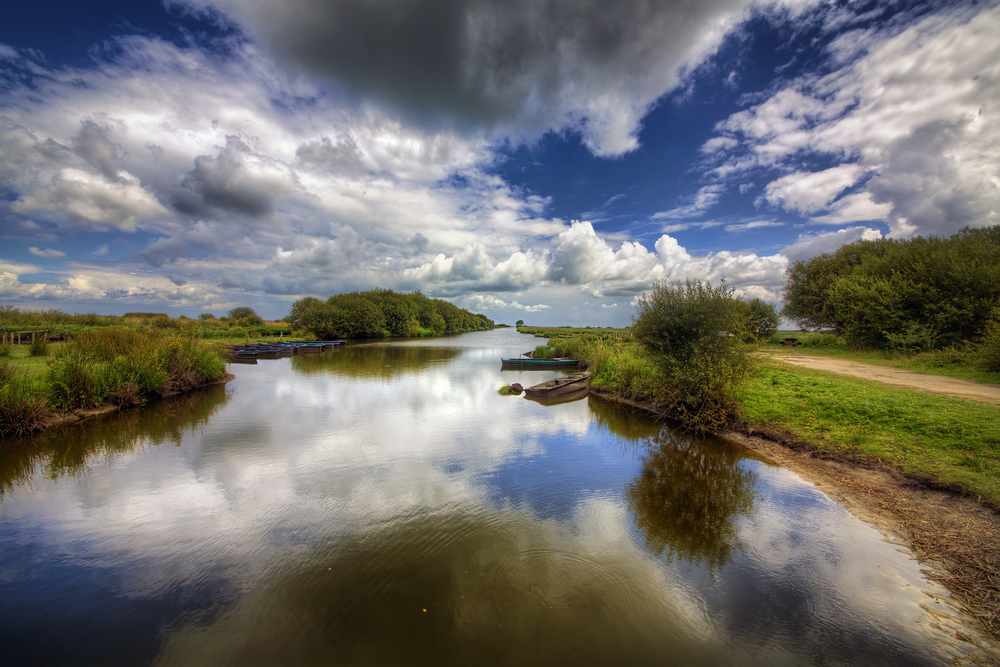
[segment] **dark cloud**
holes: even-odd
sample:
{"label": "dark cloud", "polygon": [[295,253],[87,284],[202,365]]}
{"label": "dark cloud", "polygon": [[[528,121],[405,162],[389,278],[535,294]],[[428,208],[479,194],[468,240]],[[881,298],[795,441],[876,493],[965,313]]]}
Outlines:
{"label": "dark cloud", "polygon": [[273,210],[275,197],[289,193],[295,188],[297,180],[293,172],[278,160],[257,154],[237,136],[227,136],[227,145],[219,150],[217,157],[200,156],[195,159],[195,169],[187,173],[173,193],[173,205],[179,212],[194,216],[211,217],[221,212],[234,213],[257,218],[269,215]]}
{"label": "dark cloud", "polygon": [[650,105],[677,83],[681,68],[694,64],[716,46],[724,31],[741,18],[746,0],[618,0],[362,0],[344,3],[324,0],[289,0],[279,3],[220,1],[215,3],[288,62],[333,81],[350,97],[391,107],[409,121],[430,127],[451,126],[468,129],[504,127],[531,134],[554,128],[578,127],[600,153],[618,153],[635,148],[634,133]]}
{"label": "dark cloud", "polygon": [[101,173],[108,181],[116,183],[121,181],[119,174],[119,163],[125,155],[124,149],[119,145],[112,142],[108,139],[106,130],[91,120],[82,120],[82,126],[78,134],[73,138],[73,151]]}
{"label": "dark cloud", "polygon": [[334,174],[353,176],[363,175],[368,171],[362,154],[356,142],[350,135],[344,133],[339,135],[335,139],[325,136],[318,140],[301,145],[296,151],[296,156],[300,163]]}

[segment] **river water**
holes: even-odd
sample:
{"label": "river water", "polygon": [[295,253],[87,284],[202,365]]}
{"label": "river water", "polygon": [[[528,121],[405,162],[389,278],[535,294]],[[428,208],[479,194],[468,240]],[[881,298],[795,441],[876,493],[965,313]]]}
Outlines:
{"label": "river water", "polygon": [[594,397],[550,405],[495,393],[503,383],[536,384],[559,373],[500,370],[500,356],[515,356],[539,342],[510,329],[440,339],[358,344],[330,352],[230,367],[235,381],[160,403],[55,430],[19,443],[0,458],[0,661],[4,664],[418,664],[937,665],[997,655],[902,546],[893,544],[791,472],[717,438],[694,438]]}

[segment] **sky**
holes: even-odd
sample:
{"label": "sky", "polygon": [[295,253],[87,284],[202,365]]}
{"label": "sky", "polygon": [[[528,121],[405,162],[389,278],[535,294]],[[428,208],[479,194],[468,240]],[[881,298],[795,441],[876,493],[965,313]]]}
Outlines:
{"label": "sky", "polygon": [[142,311],[191,316],[249,305],[266,318],[281,318],[295,299],[377,288],[421,292],[510,324],[628,326],[638,298],[657,281],[726,281],[741,293],[779,304],[788,266],[855,240],[953,234],[962,228],[1000,225],[1000,3],[697,0],[194,0],[78,2],[39,0],[6,6],[0,30],[0,304],[26,309],[107,314]]}

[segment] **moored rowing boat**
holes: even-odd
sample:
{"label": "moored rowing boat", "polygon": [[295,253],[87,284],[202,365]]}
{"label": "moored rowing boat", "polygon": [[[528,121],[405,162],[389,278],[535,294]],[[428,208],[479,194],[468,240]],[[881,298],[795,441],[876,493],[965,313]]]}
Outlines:
{"label": "moored rowing boat", "polygon": [[564,377],[554,379],[525,389],[524,392],[530,396],[541,397],[552,397],[579,391],[587,388],[590,377],[589,373],[583,372]]}

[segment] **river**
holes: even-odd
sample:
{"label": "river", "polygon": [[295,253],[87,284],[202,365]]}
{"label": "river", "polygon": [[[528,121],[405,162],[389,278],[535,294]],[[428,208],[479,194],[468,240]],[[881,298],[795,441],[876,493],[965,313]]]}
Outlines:
{"label": "river", "polygon": [[236,380],[188,395],[60,428],[13,444],[0,458],[0,661],[4,664],[140,664],[173,665],[415,664],[940,665],[998,655],[907,551],[849,513],[799,476],[720,439],[689,436],[595,397],[550,405],[496,393],[503,383],[536,384],[560,373],[501,370],[500,359],[533,348],[539,340],[503,329],[446,338],[355,344],[334,351],[229,367]]}

